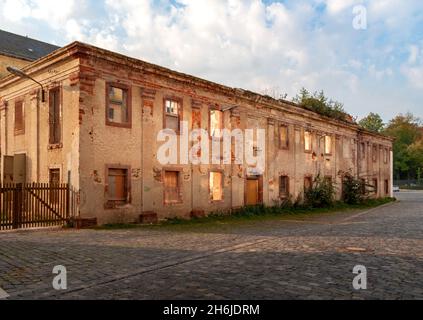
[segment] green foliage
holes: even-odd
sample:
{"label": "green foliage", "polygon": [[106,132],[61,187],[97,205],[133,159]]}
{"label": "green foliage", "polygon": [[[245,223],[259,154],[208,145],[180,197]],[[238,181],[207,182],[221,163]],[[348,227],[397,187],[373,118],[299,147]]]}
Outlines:
{"label": "green foliage", "polygon": [[356,205],[362,203],[366,198],[367,192],[366,183],[361,180],[355,178],[350,174],[348,173],[344,175],[343,179],[342,200],[347,204],[352,205]]}
{"label": "green foliage", "polygon": [[306,88],[302,88],[300,92],[293,100],[295,102],[305,109],[315,112],[321,115],[342,121],[347,122],[353,122],[352,117],[347,113],[345,111],[342,103],[329,99],[325,96],[323,91],[317,92],[311,94]]}
{"label": "green foliage", "polygon": [[365,129],[366,129],[370,131],[380,133],[383,131],[384,127],[385,126],[383,121],[379,114],[374,114],[376,113],[371,112],[368,116],[359,121],[359,125]]}
{"label": "green foliage", "polygon": [[321,178],[319,174],[314,181],[312,187],[305,191],[305,195],[304,202],[305,205],[311,208],[319,208],[332,207],[335,202],[335,188],[333,182],[329,179]]}
{"label": "green foliage", "polygon": [[394,172],[396,179],[415,179],[417,176],[417,171],[419,168],[423,168],[423,141],[421,125],[421,120],[408,113],[404,115],[401,114],[391,120],[384,131],[385,134],[395,138],[393,149],[394,155]]}

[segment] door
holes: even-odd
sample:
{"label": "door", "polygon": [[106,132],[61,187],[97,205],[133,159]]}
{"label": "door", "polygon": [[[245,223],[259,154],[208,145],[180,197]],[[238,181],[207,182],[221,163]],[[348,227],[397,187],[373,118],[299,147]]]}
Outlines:
{"label": "door", "polygon": [[246,193],[246,205],[251,206],[253,206],[259,204],[259,180],[257,179],[249,179],[247,180]]}

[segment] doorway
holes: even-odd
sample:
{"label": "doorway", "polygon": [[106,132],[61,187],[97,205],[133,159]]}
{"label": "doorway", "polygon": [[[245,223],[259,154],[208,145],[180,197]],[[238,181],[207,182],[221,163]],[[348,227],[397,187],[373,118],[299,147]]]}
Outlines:
{"label": "doorway", "polygon": [[263,192],[263,188],[262,177],[260,176],[256,176],[252,177],[247,177],[245,189],[245,204],[248,206],[253,206],[261,204],[263,202],[263,198],[262,196]]}

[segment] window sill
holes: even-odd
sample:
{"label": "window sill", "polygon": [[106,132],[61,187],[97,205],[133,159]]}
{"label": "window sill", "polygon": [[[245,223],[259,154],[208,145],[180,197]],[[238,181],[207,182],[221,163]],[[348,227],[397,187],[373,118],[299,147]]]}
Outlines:
{"label": "window sill", "polygon": [[63,144],[61,143],[57,143],[59,144],[51,144],[48,146],[48,150],[54,150],[61,149],[63,148]]}
{"label": "window sill", "polygon": [[166,202],[163,204],[167,207],[176,206],[182,205],[184,203],[181,201],[177,202]]}
{"label": "window sill", "polygon": [[14,132],[14,135],[17,136],[25,135],[25,131],[23,130],[18,130]]}
{"label": "window sill", "polygon": [[132,128],[132,124],[130,123],[118,123],[107,121],[106,124],[107,126],[114,127],[130,129]]}

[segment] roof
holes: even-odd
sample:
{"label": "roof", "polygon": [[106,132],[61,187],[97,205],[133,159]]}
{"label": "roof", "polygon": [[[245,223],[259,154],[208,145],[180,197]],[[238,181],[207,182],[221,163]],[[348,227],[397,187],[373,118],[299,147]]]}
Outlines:
{"label": "roof", "polygon": [[53,45],[23,36],[17,35],[0,29],[0,54],[12,57],[29,61],[34,61],[51,53],[60,47]]}

